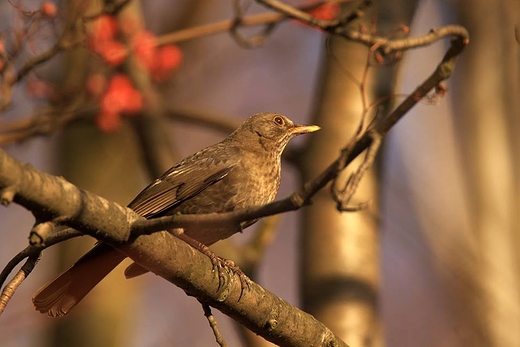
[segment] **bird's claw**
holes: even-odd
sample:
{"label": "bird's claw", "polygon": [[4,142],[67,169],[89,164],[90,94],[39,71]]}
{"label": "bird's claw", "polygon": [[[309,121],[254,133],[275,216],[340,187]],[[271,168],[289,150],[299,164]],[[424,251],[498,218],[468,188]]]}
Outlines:
{"label": "bird's claw", "polygon": [[217,272],[219,280],[218,290],[220,290],[226,282],[226,277],[223,271],[227,271],[228,274],[233,274],[239,277],[241,285],[241,290],[239,298],[240,301],[245,289],[249,289],[251,281],[235,263],[231,260],[220,257],[215,254],[211,254],[213,255],[208,255],[211,261],[213,266],[213,270]]}
{"label": "bird's claw", "polygon": [[245,289],[250,289],[251,281],[238,266],[231,260],[218,257],[224,263],[227,268],[230,273],[231,271],[234,275],[238,276],[241,284],[241,290],[239,298],[240,301]]}

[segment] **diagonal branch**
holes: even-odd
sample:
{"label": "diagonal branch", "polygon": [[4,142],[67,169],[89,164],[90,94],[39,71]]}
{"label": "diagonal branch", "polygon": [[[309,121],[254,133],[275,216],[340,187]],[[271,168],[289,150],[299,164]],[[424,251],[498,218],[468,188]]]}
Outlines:
{"label": "diagonal branch", "polygon": [[233,275],[229,274],[223,286],[213,271],[210,259],[180,240],[168,233],[163,232],[138,237],[129,244],[121,244],[129,238],[132,223],[139,219],[144,219],[131,210],[76,187],[62,178],[46,174],[27,165],[23,165],[0,150],[0,195],[7,191],[16,191],[13,201],[26,207],[38,216],[38,220],[53,219],[59,216],[63,216],[67,224],[110,244],[148,269],[183,289],[191,295],[196,296],[199,301],[209,304],[225,313],[266,339],[280,345],[293,346],[324,345],[347,346],[338,337],[311,316],[291,305],[255,283],[251,283],[248,290],[242,293],[240,281]]}

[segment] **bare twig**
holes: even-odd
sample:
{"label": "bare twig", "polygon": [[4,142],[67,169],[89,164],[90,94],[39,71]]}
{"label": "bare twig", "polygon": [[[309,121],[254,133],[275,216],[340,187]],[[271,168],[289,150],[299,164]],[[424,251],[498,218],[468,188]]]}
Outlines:
{"label": "bare twig", "polygon": [[[217,22],[181,30],[158,37],[157,42],[158,45],[163,45],[167,44],[178,43],[195,39],[232,30],[233,26],[236,25],[234,20],[226,20]],[[270,12],[268,13],[264,13],[246,16],[242,17],[240,21],[240,26],[254,26],[275,24],[289,18],[288,16],[277,12]],[[298,8],[303,11],[308,11],[327,3],[329,1],[319,1],[309,5]],[[348,2],[350,0],[337,0],[338,3]],[[349,16],[349,20],[353,20],[358,17],[354,15],[355,16]]]}
{"label": "bare twig", "polygon": [[356,31],[344,29],[339,31],[338,34],[354,42],[356,42],[371,46],[377,43],[385,54],[395,51],[402,51],[427,46],[445,37],[454,36],[459,38],[463,38],[466,40],[461,44],[466,45],[469,43],[469,36],[466,29],[458,25],[447,25],[439,28],[431,29],[429,33],[425,35],[400,39],[392,39],[363,33]]}
{"label": "bare twig", "polygon": [[92,15],[84,16],[82,19],[87,22],[87,21],[91,21],[97,19],[99,16],[104,15],[116,15],[128,5],[131,1],[132,0],[123,0],[118,2],[106,1],[104,3],[104,7],[98,12]]}
{"label": "bare twig", "polygon": [[69,43],[67,43],[61,38],[56,44],[47,51],[40,54],[28,60],[18,71],[14,79],[10,81],[11,85],[19,81],[24,78],[27,74],[37,66],[42,64],[48,61],[55,56],[59,52],[64,49],[68,47],[69,48],[73,46]]}
{"label": "bare twig", "polygon": [[29,257],[38,257],[41,251],[32,246],[28,246],[9,261],[0,274],[0,287],[2,287],[9,275],[14,269],[20,263],[25,259]]}
{"label": "bare twig", "polygon": [[342,24],[342,22],[339,18],[331,20],[325,20],[319,19],[306,12],[302,10],[279,1],[273,0],[258,0],[256,1],[290,18],[297,19],[301,21],[320,28],[327,31]]}
{"label": "bare twig", "polygon": [[209,305],[201,302],[202,308],[203,308],[205,317],[206,317],[215,337],[217,344],[222,347],[227,347],[227,344],[222,335],[218,326],[218,324],[213,314]]}
{"label": "bare twig", "polygon": [[35,115],[29,116],[25,118],[7,123],[0,123],[0,146],[13,143],[21,142],[37,136],[46,136],[60,130],[65,126],[76,120],[84,119],[88,119],[94,115],[100,108],[95,105],[78,107],[77,102],[62,109],[49,108],[42,111],[38,111]]}
{"label": "bare twig", "polygon": [[30,256],[26,262],[22,267],[6,286],[2,289],[2,293],[0,295],[0,315],[2,314],[6,307],[8,303],[14,294],[16,290],[30,273],[31,273],[35,266],[38,260],[39,255],[34,256]]}
{"label": "bare twig", "polygon": [[56,232],[52,234],[45,240],[45,244],[40,247],[36,247],[31,245],[28,246],[17,254],[9,261],[0,274],[0,287],[2,287],[6,280],[9,275],[20,262],[29,257],[38,257],[41,251],[45,249],[54,245],[76,237],[84,236],[85,234],[77,230],[71,228],[67,228]]}
{"label": "bare twig", "polygon": [[247,48],[254,48],[262,45],[270,34],[274,29],[277,23],[275,22],[267,23],[259,34],[249,38],[246,38],[239,33],[238,29],[242,24],[244,16],[246,9],[241,4],[241,0],[233,0],[233,5],[235,18],[233,19],[231,28],[230,29],[230,33],[234,40],[241,46]]}
{"label": "bare twig", "polygon": [[[354,173],[350,175],[343,188],[339,187],[338,176],[335,177],[331,186],[332,195],[337,204],[337,208],[339,211],[352,212],[358,211],[364,209],[369,205],[367,201],[351,207],[350,202],[359,185],[360,181],[364,174],[372,165],[375,159],[375,157],[381,144],[381,136],[374,131],[368,132],[371,137],[372,141],[367,150],[362,163],[358,167]],[[344,153],[348,156],[349,146]]]}
{"label": "bare twig", "polygon": [[36,265],[42,251],[46,248],[69,239],[86,235],[78,230],[67,228],[58,231],[48,236],[45,240],[45,244],[41,243],[35,246],[31,244],[17,254],[9,261],[0,274],[0,287],[1,289],[9,275],[19,263],[28,258],[26,262],[9,283],[3,287],[1,296],[0,297],[0,316],[1,316],[5,308],[19,286],[30,274]]}
{"label": "bare twig", "polygon": [[454,36],[467,39],[464,45],[469,44],[469,36],[466,29],[457,25],[447,25],[440,28],[430,30],[427,35],[400,39],[393,39],[370,34],[347,28],[342,21],[338,19],[330,20],[324,20],[318,19],[299,9],[276,0],[256,0],[260,3],[275,10],[279,13],[283,14],[288,17],[296,19],[319,28],[330,33],[343,37],[351,41],[360,43],[365,45],[371,47],[377,44],[385,55],[391,52],[407,50],[426,46],[442,38],[449,36]]}

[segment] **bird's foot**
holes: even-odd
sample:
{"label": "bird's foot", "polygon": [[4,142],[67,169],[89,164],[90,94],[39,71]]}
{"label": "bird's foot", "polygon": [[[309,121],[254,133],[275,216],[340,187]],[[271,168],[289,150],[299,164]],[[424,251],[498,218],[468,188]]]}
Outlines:
{"label": "bird's foot", "polygon": [[241,285],[241,290],[239,298],[240,301],[245,289],[250,289],[251,281],[239,267],[239,266],[235,264],[232,260],[226,259],[219,257],[220,260],[226,265],[227,269],[239,278]]}
{"label": "bird's foot", "polygon": [[208,257],[212,261],[213,269],[217,271],[219,283],[218,289],[219,291],[226,282],[226,276],[224,272],[225,270],[229,274],[233,274],[239,277],[241,284],[241,290],[239,300],[242,296],[245,289],[249,289],[251,281],[233,261],[217,256],[209,247],[195,239],[192,238],[184,233],[182,229],[173,229],[172,233],[177,237],[184,241],[195,248]]}
{"label": "bird's foot", "polygon": [[241,286],[241,290],[239,300],[242,296],[245,289],[249,289],[251,281],[235,263],[231,260],[223,258],[210,251],[210,253],[204,252],[210,259],[213,265],[213,269],[217,271],[219,280],[219,290],[226,282],[226,276],[224,273],[225,270],[228,274],[232,274],[238,276]]}

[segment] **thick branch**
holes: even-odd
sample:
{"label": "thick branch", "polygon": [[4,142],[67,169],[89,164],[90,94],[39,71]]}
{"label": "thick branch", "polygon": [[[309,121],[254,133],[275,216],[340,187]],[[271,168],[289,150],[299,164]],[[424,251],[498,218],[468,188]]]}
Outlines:
{"label": "thick branch", "polygon": [[[28,164],[22,164],[7,155],[4,151],[0,149],[0,201],[5,205],[13,201],[25,207],[34,213],[38,221],[42,221],[58,219],[62,222],[85,233],[104,241],[118,242],[122,243],[128,240],[130,233],[130,223],[140,217],[131,211],[88,192],[78,188],[61,177],[49,175],[35,169]],[[14,201],[12,196],[14,191]]]}
{"label": "thick branch", "polygon": [[289,346],[317,346],[347,346],[328,329],[309,315],[293,306],[253,282],[238,300],[241,293],[241,282],[234,275],[230,275],[223,286],[213,271],[210,259],[180,240],[165,232],[156,233],[152,235],[142,235],[129,244],[121,245],[128,237],[131,224],[138,219],[144,219],[132,211],[78,188],[61,178],[46,174],[26,165],[21,164],[0,150],[0,196],[3,192],[16,191],[14,201],[37,213],[40,219],[64,216],[67,224],[111,244],[142,265],[206,303],[217,308],[268,340],[280,345]]}

